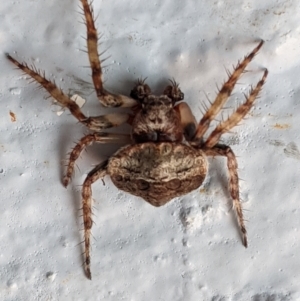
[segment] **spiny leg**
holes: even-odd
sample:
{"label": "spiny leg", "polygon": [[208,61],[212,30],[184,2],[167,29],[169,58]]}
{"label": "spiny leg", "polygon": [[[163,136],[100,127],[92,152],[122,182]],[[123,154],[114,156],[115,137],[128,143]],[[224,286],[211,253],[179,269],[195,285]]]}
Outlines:
{"label": "spiny leg", "polygon": [[107,161],[105,161],[96,166],[87,176],[83,184],[82,193],[82,208],[83,212],[84,230],[85,257],[84,261],[85,269],[86,276],[91,280],[90,262],[91,262],[90,252],[90,248],[91,244],[90,245],[91,229],[93,224],[92,215],[92,192],[91,185],[96,181],[101,178],[102,178],[106,175],[106,171]]}
{"label": "spiny leg", "polygon": [[246,67],[251,61],[262,46],[264,42],[262,39],[256,48],[240,62],[234,70],[234,72],[230,75],[228,80],[223,86],[219,92],[215,100],[200,121],[197,130],[194,140],[196,141],[201,139],[209,127],[210,123],[216,116],[224,105],[231,93],[237,81],[240,77],[244,71]]}
{"label": "spiny leg", "polygon": [[92,78],[96,93],[98,98],[102,105],[109,107],[131,107],[137,104],[135,100],[129,97],[123,95],[119,95],[111,93],[104,89],[102,78],[102,72],[101,63],[99,58],[98,45],[98,34],[94,22],[93,10],[91,6],[87,0],[80,0],[83,6],[83,10],[85,18],[87,30],[87,47],[89,60],[92,71]]}
{"label": "spiny leg", "polygon": [[229,146],[219,144],[214,147],[210,149],[203,149],[207,156],[214,156],[218,155],[227,157],[227,163],[229,174],[229,188],[230,194],[232,198],[233,203],[233,207],[235,211],[242,238],[242,242],[245,247],[249,246],[248,245],[247,240],[247,232],[245,227],[243,214],[242,207],[240,200],[239,191],[239,182],[237,170],[238,166],[237,161],[235,155]]}
{"label": "spiny leg", "polygon": [[66,188],[67,187],[71,179],[72,175],[74,171],[75,162],[78,158],[83,150],[88,146],[95,142],[98,143],[104,143],[102,144],[111,143],[115,143],[128,144],[132,141],[131,140],[129,135],[106,133],[93,133],[95,134],[90,134],[85,136],[79,140],[79,141],[70,153],[68,162],[67,169],[65,176],[63,178],[63,184]]}
{"label": "spiny leg", "polygon": [[57,87],[54,83],[45,78],[45,75],[41,75],[41,72],[34,67],[36,66],[32,66],[30,69],[26,63],[20,63],[9,55],[10,54],[6,54],[6,57],[14,64],[20,69],[30,76],[38,83],[49,92],[50,95],[63,107],[67,107],[75,118],[77,118],[80,122],[84,122],[87,118],[81,111],[81,110],[77,104],[66,95],[62,92],[62,90]]}
{"label": "spiny leg", "polygon": [[85,121],[81,122],[85,125],[90,129],[97,132],[100,132],[101,130],[113,127],[116,127],[122,124],[126,123],[130,124],[132,117],[130,114],[122,113],[110,113],[112,114],[107,114],[99,116],[88,117]]}
{"label": "spiny leg", "polygon": [[62,92],[62,90],[57,87],[55,83],[52,82],[45,78],[45,75],[41,75],[41,72],[33,66],[30,69],[26,63],[20,63],[8,54],[6,54],[6,57],[19,68],[34,79],[38,83],[49,92],[50,95],[56,100],[57,100],[58,104],[69,109],[69,110],[73,116],[90,129],[94,131],[100,131],[100,130],[112,127],[117,126],[126,122],[129,122],[130,118],[131,118],[129,114],[121,113],[116,113],[98,116],[90,117],[86,117],[82,112],[79,106],[75,102]]}
{"label": "spiny leg", "polygon": [[255,88],[251,88],[251,90],[248,96],[246,96],[246,100],[243,104],[239,106],[235,112],[226,120],[220,123],[207,139],[204,144],[204,147],[211,148],[218,143],[219,140],[222,134],[227,132],[241,121],[250,110],[254,102],[262,88],[266,80],[268,74],[268,70],[266,69],[265,68],[264,74],[262,78],[258,83]]}

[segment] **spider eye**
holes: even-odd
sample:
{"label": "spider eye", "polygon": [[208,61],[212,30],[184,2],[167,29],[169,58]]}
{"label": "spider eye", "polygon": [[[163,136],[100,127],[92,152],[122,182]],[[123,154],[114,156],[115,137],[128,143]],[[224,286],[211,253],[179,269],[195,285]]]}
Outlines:
{"label": "spider eye", "polygon": [[172,99],[166,95],[161,95],[159,98],[159,99],[161,103],[162,104],[164,105],[173,106]]}
{"label": "spider eye", "polygon": [[180,92],[179,99],[180,101],[184,99],[184,93],[182,92]]}
{"label": "spider eye", "polygon": [[154,105],[157,101],[157,99],[154,95],[150,95],[148,96],[143,99],[143,103],[141,103],[147,106],[151,106]]}

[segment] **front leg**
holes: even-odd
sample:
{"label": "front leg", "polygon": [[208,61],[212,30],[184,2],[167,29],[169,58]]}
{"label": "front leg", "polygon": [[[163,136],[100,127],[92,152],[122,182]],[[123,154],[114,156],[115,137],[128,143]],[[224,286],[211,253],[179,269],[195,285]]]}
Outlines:
{"label": "front leg", "polygon": [[239,180],[237,171],[238,167],[237,161],[235,155],[229,146],[219,144],[214,147],[210,149],[208,148],[203,150],[207,156],[223,156],[227,157],[227,163],[229,174],[229,188],[230,194],[232,198],[233,203],[233,207],[235,211],[242,238],[243,245],[247,248],[248,244],[247,239],[247,232],[245,227],[243,214],[242,207],[240,199],[239,190]]}
{"label": "front leg", "polygon": [[30,76],[46,90],[57,102],[57,104],[65,108],[69,109],[70,113],[81,123],[86,126],[90,129],[94,131],[100,131],[104,129],[117,126],[130,121],[132,117],[128,114],[124,113],[116,113],[97,116],[88,117],[84,115],[79,106],[71,99],[65,94],[62,91],[55,83],[47,79],[44,74],[33,66],[29,67],[26,63],[21,63],[19,62],[8,54],[5,54],[7,58],[20,69]]}
{"label": "front leg", "polygon": [[89,4],[87,0],[81,0],[82,5],[86,23],[87,31],[87,50],[90,64],[92,72],[92,78],[95,90],[98,98],[101,104],[107,107],[132,107],[138,104],[133,98],[122,95],[115,94],[111,93],[104,89],[103,85],[102,74],[101,62],[99,58],[100,55],[98,51],[98,35],[97,30],[95,26],[93,12],[91,5]]}
{"label": "front leg", "polygon": [[234,69],[233,73],[228,75],[230,75],[229,78],[224,84],[220,90],[216,98],[204,115],[200,121],[194,139],[196,141],[200,140],[208,129],[212,120],[214,120],[217,115],[220,111],[231,94],[238,80],[245,71],[245,69],[247,66],[255,56],[259,50],[262,46],[264,42],[262,39],[255,49],[240,62],[238,64]]}
{"label": "front leg", "polygon": [[248,113],[251,109],[255,100],[258,96],[266,80],[269,71],[265,68],[263,76],[257,84],[255,88],[251,88],[251,90],[248,96],[246,96],[246,101],[241,105],[237,109],[234,113],[225,120],[219,123],[219,124],[215,129],[209,136],[205,142],[203,147],[211,148],[217,144],[222,134],[228,132],[242,120]]}
{"label": "front leg", "polygon": [[46,90],[47,90],[50,95],[57,101],[60,106],[68,108],[72,115],[81,122],[84,123],[87,118],[82,112],[79,106],[65,94],[62,91],[55,83],[49,80],[45,76],[45,72],[42,72],[33,65],[30,67],[25,63],[21,63],[12,57],[7,53],[6,55],[7,59],[11,61],[15,65],[31,77]]}

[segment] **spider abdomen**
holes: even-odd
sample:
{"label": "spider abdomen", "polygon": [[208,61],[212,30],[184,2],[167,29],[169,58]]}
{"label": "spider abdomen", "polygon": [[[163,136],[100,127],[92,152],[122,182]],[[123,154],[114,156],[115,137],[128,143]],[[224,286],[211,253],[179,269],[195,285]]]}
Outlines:
{"label": "spider abdomen", "polygon": [[110,158],[107,169],[108,173],[116,187],[120,189],[142,198],[154,206],[161,206],[168,202],[174,198],[185,194],[199,187],[204,180],[207,172],[208,165],[206,157],[202,150],[196,149],[182,143],[162,142],[159,143],[147,142],[145,143],[126,146],[120,150]]}

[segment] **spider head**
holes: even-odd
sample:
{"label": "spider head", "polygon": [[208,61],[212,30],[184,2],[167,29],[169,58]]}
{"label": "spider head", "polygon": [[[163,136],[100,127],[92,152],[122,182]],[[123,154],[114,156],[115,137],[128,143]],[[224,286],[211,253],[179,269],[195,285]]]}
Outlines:
{"label": "spider head", "polygon": [[137,143],[150,142],[177,141],[181,141],[183,136],[183,132],[182,128],[180,124],[180,117],[178,113],[174,108],[173,100],[166,95],[162,95],[158,96],[150,94],[143,99],[140,103],[140,109],[136,113],[133,119],[132,124],[132,136],[133,140]]}
{"label": "spider head", "polygon": [[172,109],[173,109],[173,103],[171,99],[166,95],[164,95],[156,96],[151,94],[144,98],[141,103],[143,113],[144,112],[148,112],[150,115],[150,112],[155,112],[155,114],[158,114],[158,110],[160,112],[166,112]]}

